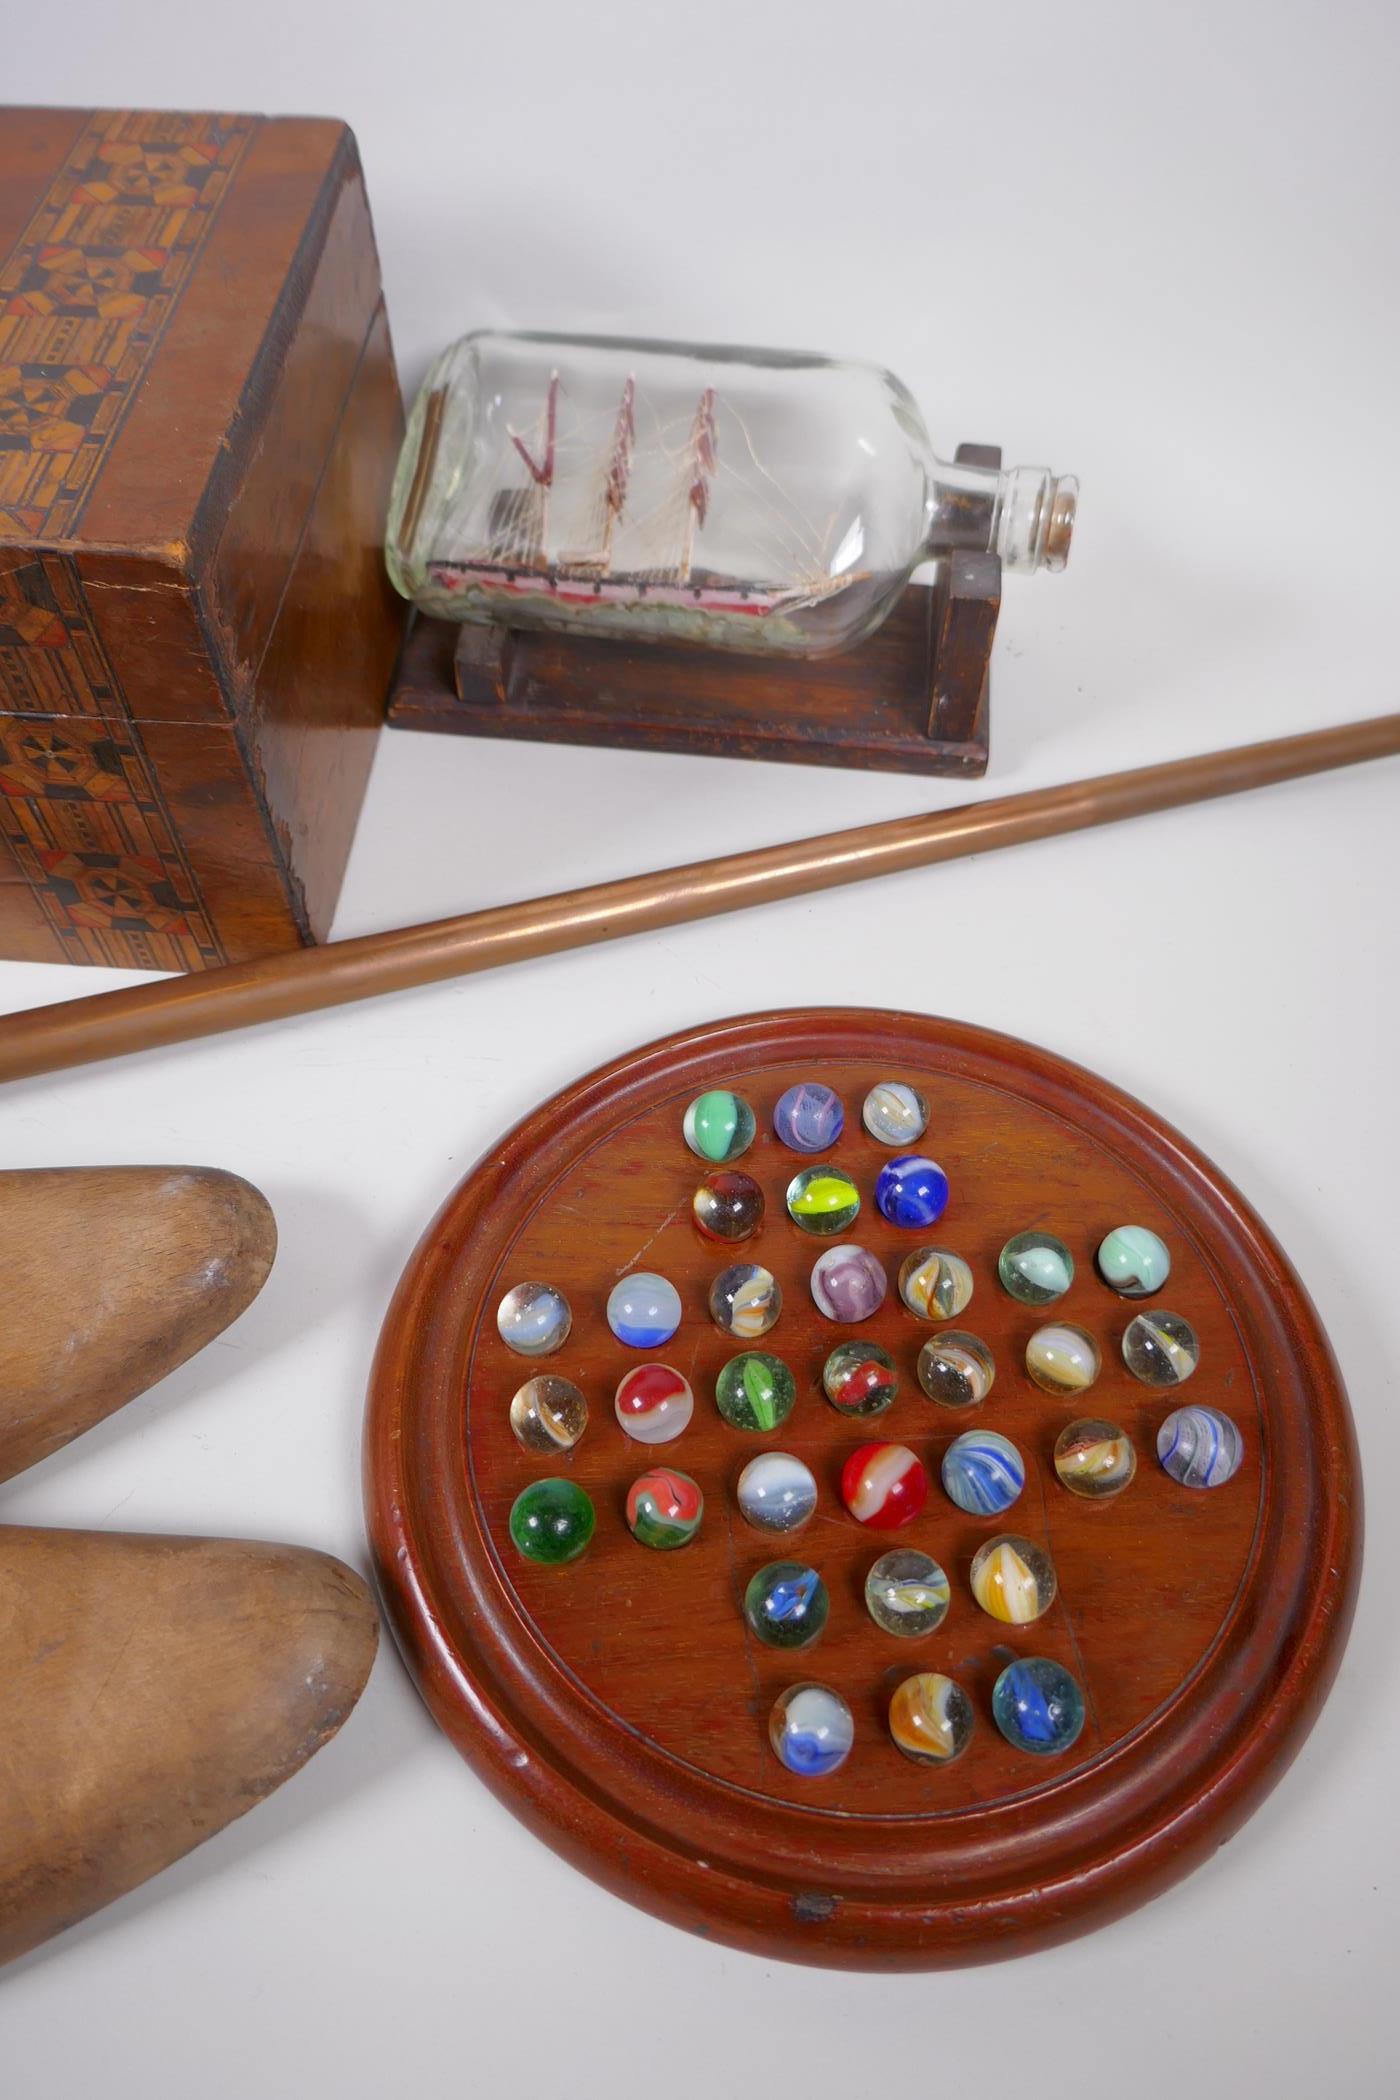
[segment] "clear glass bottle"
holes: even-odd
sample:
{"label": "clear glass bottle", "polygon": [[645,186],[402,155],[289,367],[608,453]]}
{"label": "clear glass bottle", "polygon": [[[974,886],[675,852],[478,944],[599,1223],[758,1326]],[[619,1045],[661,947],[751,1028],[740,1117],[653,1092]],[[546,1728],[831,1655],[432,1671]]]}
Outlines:
{"label": "clear glass bottle", "polygon": [[1009,571],[1063,568],[1072,534],[1078,484],[1038,468],[995,469],[938,461],[913,398],[892,374],[875,366],[782,352],[563,335],[486,333],[470,334],[436,359],[413,410],[391,497],[386,556],[395,587],[434,617],[723,646],[786,655],[821,655],[845,648],[880,624],[919,563],[955,548],[995,549]]}

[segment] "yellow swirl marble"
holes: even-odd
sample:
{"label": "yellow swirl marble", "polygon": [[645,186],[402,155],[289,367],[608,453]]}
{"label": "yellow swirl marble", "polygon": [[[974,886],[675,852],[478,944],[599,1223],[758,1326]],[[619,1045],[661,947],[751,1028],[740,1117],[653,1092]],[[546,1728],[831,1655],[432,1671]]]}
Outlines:
{"label": "yellow swirl marble", "polygon": [[1005,1533],[986,1542],[975,1555],[970,1572],[970,1585],[977,1603],[990,1616],[1004,1624],[1028,1624],[1043,1616],[1054,1600],[1057,1585],[1053,1565],[1048,1555],[1030,1540]]}

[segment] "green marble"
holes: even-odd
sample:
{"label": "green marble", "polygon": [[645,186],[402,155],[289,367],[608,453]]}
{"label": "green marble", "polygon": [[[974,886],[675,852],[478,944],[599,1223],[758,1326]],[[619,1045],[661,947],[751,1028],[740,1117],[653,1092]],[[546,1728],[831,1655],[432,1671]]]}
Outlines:
{"label": "green marble", "polygon": [[513,1542],[525,1558],[544,1565],[559,1565],[573,1560],[583,1553],[593,1536],[595,1525],[595,1509],[587,1493],[572,1480],[552,1478],[530,1484],[516,1499],[510,1512],[509,1527]]}
{"label": "green marble", "polygon": [[723,1418],[736,1428],[766,1433],[778,1427],[791,1413],[797,1393],[793,1374],[782,1360],[763,1352],[749,1351],[732,1358],[719,1373],[716,1385],[716,1403]]}
{"label": "green marble", "polygon": [[683,1121],[683,1136],[688,1147],[701,1158],[714,1163],[728,1162],[742,1155],[754,1141],[756,1124],[752,1109],[742,1097],[729,1090],[711,1090],[699,1096],[688,1105]]}

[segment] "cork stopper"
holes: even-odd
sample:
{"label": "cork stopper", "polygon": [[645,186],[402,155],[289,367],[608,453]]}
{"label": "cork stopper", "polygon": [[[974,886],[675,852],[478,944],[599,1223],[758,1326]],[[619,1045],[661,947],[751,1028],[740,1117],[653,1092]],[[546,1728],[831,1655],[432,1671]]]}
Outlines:
{"label": "cork stopper", "polygon": [[1056,573],[1065,567],[1073,534],[1078,498],[1078,482],[1074,476],[1056,476],[1041,468],[1016,468],[1002,474],[993,543],[1007,570],[1028,573],[1044,568]]}

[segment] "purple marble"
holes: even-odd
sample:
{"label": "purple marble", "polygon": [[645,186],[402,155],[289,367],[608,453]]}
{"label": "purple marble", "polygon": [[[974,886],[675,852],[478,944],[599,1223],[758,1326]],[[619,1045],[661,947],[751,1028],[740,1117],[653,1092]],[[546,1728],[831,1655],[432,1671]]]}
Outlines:
{"label": "purple marble", "polygon": [[811,1277],[812,1294],[819,1311],[830,1320],[848,1324],[862,1321],[874,1314],[884,1302],[888,1286],[884,1267],[871,1252],[853,1243],[843,1243],[825,1251],[814,1265]]}
{"label": "purple marble", "polygon": [[844,1110],[839,1094],[818,1081],[796,1084],[783,1093],[776,1105],[773,1118],[775,1132],[784,1145],[799,1153],[813,1154],[826,1150],[840,1138],[844,1125]]}

